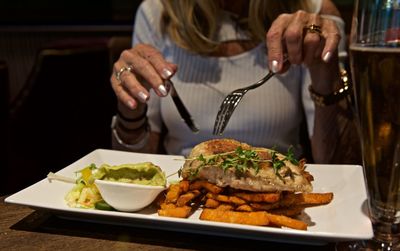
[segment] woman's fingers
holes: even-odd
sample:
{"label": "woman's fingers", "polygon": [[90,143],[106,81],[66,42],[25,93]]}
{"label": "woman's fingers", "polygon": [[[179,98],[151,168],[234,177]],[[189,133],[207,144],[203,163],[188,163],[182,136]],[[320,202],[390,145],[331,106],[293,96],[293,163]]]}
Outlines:
{"label": "woman's fingers", "polygon": [[266,41],[267,45],[270,69],[275,72],[281,71],[284,54],[288,59],[289,63],[294,64],[304,64],[309,65],[322,60],[328,62],[333,54],[337,49],[340,39],[340,33],[336,25],[333,21],[321,18],[318,14],[307,13],[303,11],[298,11],[293,14],[282,14],[273,22],[270,29],[267,34]]}
{"label": "woman's fingers", "polygon": [[304,28],[310,19],[309,14],[303,11],[297,11],[293,16],[287,26],[284,35],[284,40],[286,44],[288,60],[293,64],[301,64],[303,61],[304,31]]}
{"label": "woman's fingers", "polygon": [[279,72],[282,68],[283,61],[285,50],[283,43],[282,44],[283,39],[283,35],[286,29],[287,24],[290,20],[290,14],[282,14],[272,23],[270,28],[267,33],[266,38],[266,42],[268,53],[269,67],[274,73]]}
{"label": "woman's fingers", "polygon": [[111,78],[110,79],[112,87],[118,99],[128,107],[131,109],[135,109],[137,106],[138,105],[136,100],[129,94],[127,92],[124,87],[118,79],[117,81],[115,74],[112,74]]}
{"label": "woman's fingers", "polygon": [[175,72],[176,68],[177,67],[170,64],[172,63],[167,62],[159,51],[149,45],[141,44],[137,46],[137,51],[139,55],[150,63],[154,68],[157,72],[159,76],[160,76],[164,79],[169,79]]}
{"label": "woman's fingers", "polygon": [[[143,51],[149,50],[149,46],[138,46],[133,49],[128,51],[124,51],[121,55],[121,60],[132,66],[132,71],[137,77],[136,79],[144,80],[149,86],[149,88],[153,88],[157,94],[157,95],[161,96],[165,96],[168,94],[166,89],[163,84],[163,80],[162,78],[153,65],[148,59],[142,56]],[[124,81],[124,85],[129,89],[133,89],[136,83],[131,78]]]}
{"label": "woman's fingers", "polygon": [[122,52],[119,60],[114,65],[114,73],[111,77],[111,83],[114,91],[119,99],[125,104],[132,109],[136,108],[138,102],[146,102],[149,97],[148,89],[152,87],[159,96],[166,96],[168,93],[168,88],[163,84],[165,79],[169,78],[176,72],[177,66],[169,62],[167,62],[157,50],[149,45],[139,44],[133,48]]}
{"label": "woman's fingers", "polygon": [[320,58],[325,41],[322,35],[322,21],[319,15],[313,14],[309,16],[309,18],[304,25],[303,32],[304,32],[303,37],[304,35],[303,44],[303,56],[304,54],[303,60],[304,64],[309,65],[315,60]]}
{"label": "woman's fingers", "polygon": [[326,62],[328,62],[334,52],[336,51],[340,41],[341,37],[340,32],[335,22],[331,20],[325,19],[323,19],[323,22],[324,28],[322,31],[322,35],[325,39],[325,45],[322,51],[322,60]]}

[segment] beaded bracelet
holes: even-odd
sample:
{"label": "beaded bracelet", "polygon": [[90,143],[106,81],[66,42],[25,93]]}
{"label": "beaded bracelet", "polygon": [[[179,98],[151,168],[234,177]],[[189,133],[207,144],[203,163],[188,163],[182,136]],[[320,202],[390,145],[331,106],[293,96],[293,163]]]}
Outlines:
{"label": "beaded bracelet", "polygon": [[349,95],[350,95],[350,91],[352,90],[351,85],[350,86],[348,75],[346,70],[342,69],[340,72],[340,78],[343,85],[341,88],[328,95],[323,95],[318,93],[313,89],[311,85],[309,87],[309,93],[310,91],[311,98],[315,103],[318,106],[322,107],[331,105],[336,103]]}

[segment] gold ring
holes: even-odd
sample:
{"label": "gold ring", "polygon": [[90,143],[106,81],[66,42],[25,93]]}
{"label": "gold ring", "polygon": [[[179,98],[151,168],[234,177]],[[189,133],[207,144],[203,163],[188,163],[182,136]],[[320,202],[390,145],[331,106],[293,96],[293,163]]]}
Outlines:
{"label": "gold ring", "polygon": [[116,79],[120,82],[122,82],[121,77],[121,76],[125,71],[129,71],[129,72],[133,69],[132,66],[125,66],[123,67],[118,71],[114,74],[116,74]]}
{"label": "gold ring", "polygon": [[311,24],[307,26],[304,28],[308,31],[307,32],[313,33],[317,33],[318,35],[322,35],[322,31],[321,26],[315,24]]}

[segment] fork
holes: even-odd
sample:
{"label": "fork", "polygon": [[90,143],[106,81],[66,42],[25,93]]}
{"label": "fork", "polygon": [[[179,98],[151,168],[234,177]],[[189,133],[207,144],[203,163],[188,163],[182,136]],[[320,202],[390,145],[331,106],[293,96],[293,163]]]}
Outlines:
{"label": "fork", "polygon": [[267,75],[257,82],[249,86],[243,88],[237,89],[228,94],[223,101],[220,106],[214,125],[213,134],[216,135],[221,135],[225,129],[228,123],[231,116],[241,100],[248,91],[256,88],[262,85],[273,76],[276,74],[270,70]]}

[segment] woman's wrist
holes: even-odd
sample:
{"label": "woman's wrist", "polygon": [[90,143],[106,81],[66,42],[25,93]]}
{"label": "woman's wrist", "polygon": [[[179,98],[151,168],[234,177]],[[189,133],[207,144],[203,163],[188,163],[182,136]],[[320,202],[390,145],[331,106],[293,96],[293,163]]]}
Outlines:
{"label": "woman's wrist", "polygon": [[124,105],[120,102],[118,102],[117,118],[117,122],[118,126],[127,131],[132,130],[136,130],[146,125],[147,125],[147,105],[145,104],[138,104],[138,107],[134,110],[129,109]]}
{"label": "woman's wrist", "polygon": [[111,127],[112,133],[113,145],[119,144],[118,146],[131,150],[135,150],[136,151],[142,149],[147,145],[149,136],[149,128],[146,119],[144,124],[138,128],[134,129],[128,129],[122,126],[117,116],[113,116],[112,121]]}
{"label": "woman's wrist", "polygon": [[347,72],[345,69],[341,69],[340,74],[340,87],[334,91],[328,94],[323,95],[319,93],[313,89],[312,85],[309,86],[309,90],[311,98],[317,106],[322,107],[332,105],[337,103],[342,100],[351,95],[351,90],[352,90]]}
{"label": "woman's wrist", "polygon": [[118,115],[120,115],[121,119],[123,119],[126,121],[135,121],[142,117],[146,114],[147,110],[147,104],[143,103],[138,103],[137,107],[133,110],[127,107],[120,101],[118,101],[117,107]]}
{"label": "woman's wrist", "polygon": [[312,88],[315,92],[321,95],[328,95],[332,93],[341,87],[339,71],[339,62],[337,53],[333,53],[331,60],[327,63],[323,62],[317,63],[308,67],[310,74],[311,78]]}

